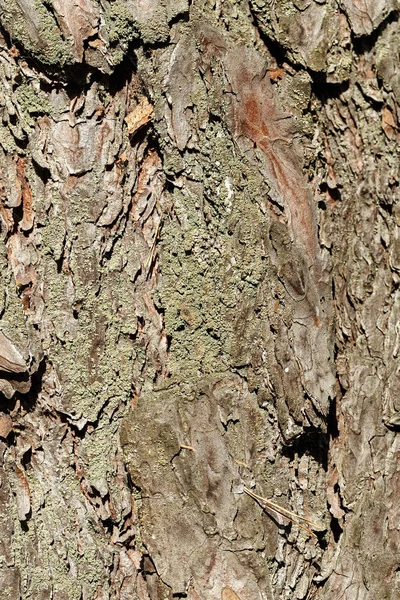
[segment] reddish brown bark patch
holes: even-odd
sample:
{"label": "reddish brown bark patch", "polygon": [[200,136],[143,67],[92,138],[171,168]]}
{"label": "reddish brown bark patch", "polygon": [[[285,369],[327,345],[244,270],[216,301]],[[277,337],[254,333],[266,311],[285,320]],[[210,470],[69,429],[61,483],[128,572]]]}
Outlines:
{"label": "reddish brown bark patch", "polygon": [[256,146],[261,149],[266,159],[266,166],[273,184],[285,207],[292,238],[305,249],[310,264],[315,263],[316,251],[316,227],[311,200],[311,195],[305,181],[300,158],[293,142],[292,118],[280,108],[269,78],[264,60],[256,51],[248,49],[228,51],[224,62],[226,71],[233,93],[231,104],[231,117],[235,138],[245,137],[253,141]]}

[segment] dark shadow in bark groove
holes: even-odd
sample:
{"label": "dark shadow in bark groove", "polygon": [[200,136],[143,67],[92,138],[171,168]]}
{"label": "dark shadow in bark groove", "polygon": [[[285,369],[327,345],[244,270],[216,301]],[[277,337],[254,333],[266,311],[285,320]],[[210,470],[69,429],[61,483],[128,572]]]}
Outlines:
{"label": "dark shadow in bark groove", "polygon": [[343,530],[339,523],[338,519],[333,516],[331,516],[330,529],[332,533],[335,543],[338,543],[341,536],[343,532]]}
{"label": "dark shadow in bark groove", "polygon": [[323,105],[329,100],[338,98],[349,89],[350,83],[348,80],[338,83],[327,82],[327,74],[310,70],[309,73],[313,79],[311,85],[313,94]]}
{"label": "dark shadow in bark groove", "polygon": [[182,22],[189,23],[190,21],[190,15],[189,11],[184,11],[186,12],[179,13],[172,18],[168,23],[171,28],[174,24],[176,24]]}
{"label": "dark shadow in bark groove", "polygon": [[[29,381],[29,374],[28,372],[18,373],[14,373],[10,374],[9,372],[0,370],[0,378],[5,379],[10,379],[17,382],[25,382]],[[2,401],[2,407],[4,406],[3,399]],[[3,396],[3,395],[0,391],[0,395]]]}
{"label": "dark shadow in bark groove", "polygon": [[[45,185],[48,183],[51,178],[51,173],[49,169],[40,165],[36,162],[34,158],[32,158],[32,164],[34,168],[36,174],[43,184]],[[42,224],[38,223],[37,225],[39,226]]]}
{"label": "dark shadow in bark groove", "polygon": [[[13,219],[13,225],[11,230],[7,232],[7,236],[6,239],[12,235],[16,234],[18,231],[18,227],[19,223],[23,220],[24,212],[23,202],[21,202],[19,206],[13,207],[12,211]],[[26,232],[22,231],[21,234],[26,236],[29,234]]]}
{"label": "dark shadow in bark groove", "polygon": [[400,11],[394,10],[387,15],[387,17],[369,34],[359,36],[355,36],[352,32],[351,34],[352,44],[354,52],[359,55],[372,51],[378,40],[382,35],[385,30],[390,24],[398,21],[400,16]]}
{"label": "dark shadow in bark groove", "polygon": [[260,38],[265,47],[270,54],[275,60],[279,68],[285,63],[289,65],[295,70],[298,71],[302,70],[302,66],[293,62],[287,55],[283,46],[279,43],[274,40],[270,39],[263,31],[259,26],[257,16],[249,4],[249,10],[252,20],[254,27],[257,31]]}
{"label": "dark shadow in bark groove", "polygon": [[[29,526],[27,522],[28,521],[23,521],[19,523],[21,524],[20,525],[21,529],[24,533],[28,533],[29,531]],[[31,515],[31,511],[30,511],[27,516],[26,518],[29,519]]]}
{"label": "dark shadow in bark groove", "polygon": [[[327,191],[329,191],[329,195],[332,200],[336,202],[338,202],[342,201],[341,193],[340,192],[339,188],[329,188],[327,184],[323,182],[320,186],[320,191],[322,195],[325,195]],[[318,207],[322,210],[326,210],[327,207],[325,202],[321,199],[318,203]]]}
{"label": "dark shadow in bark groove", "polygon": [[31,386],[28,392],[24,393],[20,391],[16,391],[12,399],[7,399],[0,391],[1,410],[4,412],[9,414],[15,410],[17,400],[25,411],[30,412],[35,409],[38,397],[39,394],[42,388],[42,381],[46,368],[46,363],[44,359],[39,363],[37,370],[29,374],[29,372],[19,373],[12,373],[12,374],[0,371],[0,377],[7,380],[7,379],[18,382],[27,382],[31,379]]}
{"label": "dark shadow in bark groove", "polygon": [[27,410],[35,405],[37,401],[38,396],[42,389],[42,382],[44,374],[46,370],[46,360],[42,359],[39,364],[37,369],[31,376],[31,387],[30,391],[26,394],[20,396],[21,403],[24,407]]}
{"label": "dark shadow in bark groove", "polygon": [[144,554],[141,561],[141,572],[145,575],[151,575],[158,572],[157,571],[155,565],[150,555],[148,554]]}
{"label": "dark shadow in bark groove", "polygon": [[336,398],[331,401],[329,408],[329,411],[327,419],[327,432],[330,439],[339,437],[339,431],[337,419],[337,400]]}
{"label": "dark shadow in bark groove", "polygon": [[293,461],[297,454],[299,458],[306,454],[311,455],[315,461],[319,463],[325,471],[327,471],[328,465],[329,439],[329,435],[330,434],[316,431],[306,431],[300,437],[296,438],[290,446],[284,446],[282,450],[282,455]]}
{"label": "dark shadow in bark groove", "polygon": [[[137,71],[137,61],[134,52],[134,48],[130,48],[128,52],[125,55],[122,61],[118,64],[110,75],[103,75],[99,73],[100,79],[109,93],[114,96],[123,89]],[[144,85],[142,91],[143,93]]]}

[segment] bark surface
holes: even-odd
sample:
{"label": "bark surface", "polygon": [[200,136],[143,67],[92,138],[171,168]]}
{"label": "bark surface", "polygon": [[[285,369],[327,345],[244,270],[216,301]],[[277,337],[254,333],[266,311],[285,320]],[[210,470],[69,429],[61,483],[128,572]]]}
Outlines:
{"label": "bark surface", "polygon": [[[399,161],[399,0],[0,0],[0,266],[0,587],[4,600],[163,600],[396,599],[400,596],[399,419],[400,254]],[[313,522],[302,528],[252,498],[245,489]]]}

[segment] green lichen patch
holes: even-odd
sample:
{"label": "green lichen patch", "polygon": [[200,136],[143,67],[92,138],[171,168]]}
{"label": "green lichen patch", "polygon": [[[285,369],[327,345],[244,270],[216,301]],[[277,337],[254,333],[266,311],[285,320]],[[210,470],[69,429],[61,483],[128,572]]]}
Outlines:
{"label": "green lichen patch", "polygon": [[[64,398],[65,410],[76,418],[84,417],[90,421],[95,421],[101,409],[111,401],[116,405],[120,402],[125,403],[130,394],[131,384],[131,351],[130,344],[119,334],[118,325],[108,322],[106,316],[110,311],[110,307],[104,306],[103,310],[92,301],[85,303],[85,308],[81,309],[75,331],[69,333],[67,340],[65,333],[63,343],[53,347],[51,357],[60,376],[64,387]],[[55,301],[52,306],[56,309],[57,304]]]}
{"label": "green lichen patch", "polygon": [[106,24],[110,46],[110,50],[114,63],[117,64],[121,61],[131,42],[139,37],[139,32],[138,27],[126,2],[121,0],[117,0],[110,3],[105,14]]}
{"label": "green lichen patch", "polygon": [[1,124],[0,127],[0,144],[4,151],[10,154],[16,149],[16,145],[14,137],[11,133],[9,128]]}
{"label": "green lichen patch", "polygon": [[[246,363],[246,359],[238,358],[237,336],[242,320],[242,312],[248,312],[247,331],[256,335],[258,319],[255,313],[265,301],[260,295],[260,285],[268,271],[268,261],[262,244],[263,234],[268,228],[268,217],[263,214],[257,201],[263,188],[263,183],[251,167],[245,168],[249,178],[243,177],[243,166],[235,156],[233,148],[220,127],[210,126],[200,141],[201,153],[202,185],[188,187],[185,192],[176,189],[172,199],[176,219],[165,223],[162,234],[160,303],[165,307],[165,329],[171,340],[169,366],[171,374],[183,379],[230,369],[234,363]],[[191,169],[200,169],[195,156],[186,160],[192,161]],[[249,339],[250,345],[256,340]]]}
{"label": "green lichen patch", "polygon": [[28,14],[21,8],[21,4],[13,0],[4,0],[0,17],[1,23],[9,33],[12,39],[19,44],[29,53],[44,64],[49,66],[61,68],[73,62],[72,54],[68,43],[63,38],[55,18],[43,0],[34,0],[29,7]]}
{"label": "green lichen patch", "polygon": [[51,114],[52,108],[46,93],[40,90],[34,89],[33,84],[25,83],[17,86],[15,93],[15,98],[20,114],[21,120],[21,124],[26,130],[26,125],[30,128],[34,126],[35,122],[35,115]]}
{"label": "green lichen patch", "polygon": [[19,84],[15,92],[15,95],[20,107],[31,115],[36,114],[50,113],[51,109],[51,105],[46,94],[40,90],[35,89],[29,84]]}
{"label": "green lichen patch", "polygon": [[[107,560],[107,546],[101,543],[98,528],[92,514],[87,518],[84,532],[70,528],[76,521],[77,513],[88,510],[83,504],[79,482],[71,467],[64,472],[62,480],[57,480],[56,487],[51,489],[50,482],[37,480],[33,472],[27,472],[27,481],[29,486],[32,510],[32,516],[27,523],[21,524],[14,513],[15,526],[13,540],[13,550],[15,563],[21,574],[21,598],[25,599],[59,594],[69,600],[80,600],[84,588],[89,597],[93,597],[100,582],[107,588],[107,584],[102,576],[104,565]],[[34,562],[26,563],[26,557],[29,554]]]}
{"label": "green lichen patch", "polygon": [[153,45],[157,43],[164,43],[169,39],[170,33],[170,29],[168,24],[166,10],[163,8],[158,9],[152,17],[152,18],[140,23],[139,26],[141,37],[144,43],[147,44]]}

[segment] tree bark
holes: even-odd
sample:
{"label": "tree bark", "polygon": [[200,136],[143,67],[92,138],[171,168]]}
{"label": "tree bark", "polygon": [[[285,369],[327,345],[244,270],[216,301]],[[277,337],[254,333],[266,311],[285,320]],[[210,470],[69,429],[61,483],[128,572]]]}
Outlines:
{"label": "tree bark", "polygon": [[1,218],[0,343],[0,587],[4,600],[160,600],[397,599],[400,595],[398,486],[400,259],[399,231],[398,108],[400,100],[398,0],[51,0],[0,0],[0,214]]}

